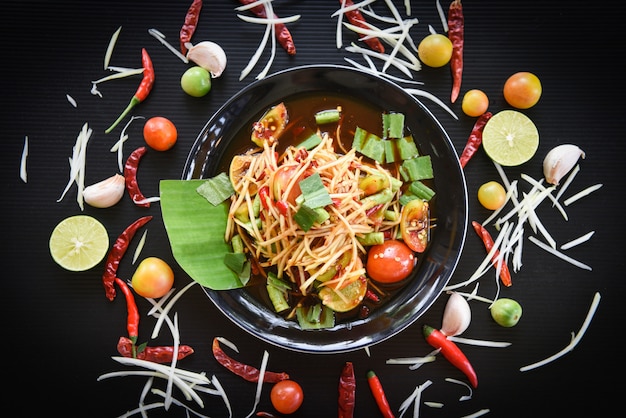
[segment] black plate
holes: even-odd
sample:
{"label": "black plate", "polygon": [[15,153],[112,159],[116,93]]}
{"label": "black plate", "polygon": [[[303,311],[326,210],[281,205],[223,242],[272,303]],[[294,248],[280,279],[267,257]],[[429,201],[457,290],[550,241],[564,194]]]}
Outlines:
{"label": "black plate", "polygon": [[412,278],[405,288],[368,318],[339,324],[330,329],[302,331],[295,322],[285,320],[259,302],[244,289],[222,291],[204,290],[210,299],[224,315],[241,328],[264,341],[291,350],[314,353],[335,353],[352,351],[381,342],[402,331],[418,319],[438,297],[455,270],[464,244],[468,217],[466,184],[455,150],[446,132],[427,108],[397,85],[385,79],[348,67],[323,65],[298,67],[279,72],[251,84],[239,92],[221,107],[206,124],[193,145],[183,171],[183,179],[208,178],[218,174],[218,168],[229,144],[241,129],[247,129],[270,107],[290,97],[315,92],[346,95],[380,108],[405,114],[407,127],[413,135],[422,154],[431,155],[437,203],[436,224],[431,236],[432,240]]}

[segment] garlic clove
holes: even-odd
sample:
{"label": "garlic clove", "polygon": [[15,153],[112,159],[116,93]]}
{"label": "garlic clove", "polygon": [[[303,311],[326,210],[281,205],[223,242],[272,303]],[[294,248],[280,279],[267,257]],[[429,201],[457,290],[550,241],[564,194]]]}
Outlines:
{"label": "garlic clove", "polygon": [[571,144],[562,144],[550,150],[544,159],[543,166],[544,177],[549,184],[558,185],[560,181],[576,164],[580,158],[585,158],[585,154],[578,146]]}
{"label": "garlic clove", "polygon": [[85,202],[91,206],[98,208],[107,208],[112,206],[119,202],[124,195],[125,187],[125,177],[116,173],[116,174],[104,180],[86,187],[83,191],[83,197]]}
{"label": "garlic clove", "polygon": [[221,46],[216,43],[209,41],[203,41],[195,45],[188,43],[185,45],[188,47],[187,58],[206,70],[210,72],[212,77],[216,78],[220,76],[226,67],[227,61],[226,55]]}
{"label": "garlic clove", "polygon": [[456,292],[452,292],[447,302],[444,310],[442,326],[440,330],[445,336],[455,336],[464,332],[468,327],[471,321],[471,309],[466,299]]}

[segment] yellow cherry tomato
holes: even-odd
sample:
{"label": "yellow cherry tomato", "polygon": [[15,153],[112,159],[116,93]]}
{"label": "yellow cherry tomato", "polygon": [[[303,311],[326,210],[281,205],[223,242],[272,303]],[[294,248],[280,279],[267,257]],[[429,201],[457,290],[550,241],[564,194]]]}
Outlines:
{"label": "yellow cherry tomato", "polygon": [[476,117],[480,116],[487,111],[489,105],[489,101],[488,96],[481,90],[477,89],[473,89],[466,92],[462,100],[462,109],[464,113],[468,116],[472,117]]}
{"label": "yellow cherry tomato", "polygon": [[452,43],[447,36],[440,34],[431,34],[424,37],[418,46],[418,56],[422,63],[430,67],[441,67],[447,64],[451,60],[453,46]]}
{"label": "yellow cherry tomato", "polygon": [[495,181],[489,181],[480,186],[478,190],[478,199],[482,206],[488,209],[493,210],[498,209],[503,206],[506,200],[506,191],[504,187],[499,183]]}
{"label": "yellow cherry tomato", "polygon": [[160,298],[170,291],[174,282],[174,272],[168,264],[160,258],[154,257],[148,257],[141,261],[132,277],[131,284],[136,293],[147,298]]}

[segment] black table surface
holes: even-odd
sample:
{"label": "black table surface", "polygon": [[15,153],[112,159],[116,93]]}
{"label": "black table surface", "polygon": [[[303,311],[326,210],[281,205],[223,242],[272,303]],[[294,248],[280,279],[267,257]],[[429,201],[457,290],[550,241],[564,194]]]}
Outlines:
{"label": "black table surface", "polygon": [[[444,379],[465,377],[442,358],[415,370],[385,363],[388,358],[424,356],[431,351],[420,332],[423,323],[439,325],[447,297],[442,294],[424,316],[398,335],[369,349],[333,355],[301,354],[266,344],[242,331],[215,308],[199,286],[192,287],[176,305],[182,342],[193,346],[196,352],[179,366],[217,377],[230,397],[235,417],[244,417],[253,410],[256,385],[238,378],[219,365],[210,354],[213,337],[222,335],[240,347],[236,359],[259,366],[264,349],[269,353],[269,369],[288,372],[304,388],[305,402],[293,417],[335,417],[339,372],[346,361],[353,362],[357,378],[356,414],[359,418],[380,416],[366,381],[366,371],[375,370],[398,417],[401,403],[422,383],[433,382],[422,394],[422,401],[441,402],[442,408],[420,405],[421,417],[462,417],[488,408],[490,416],[523,416],[574,413],[593,415],[622,405],[620,380],[624,377],[621,340],[624,290],[624,220],[622,208],[625,144],[623,69],[617,64],[622,50],[618,14],[607,3],[528,1],[524,2],[464,1],[466,44],[462,92],[477,87],[489,94],[492,113],[509,108],[501,94],[505,78],[517,71],[533,71],[543,82],[543,95],[536,107],[522,111],[534,120],[541,135],[537,156],[521,166],[505,169],[510,179],[518,179],[522,173],[541,179],[543,156],[557,144],[573,143],[587,153],[568,194],[601,182],[601,189],[566,208],[569,221],[546,203],[541,207],[542,221],[560,244],[594,230],[592,239],[566,253],[592,267],[588,272],[557,258],[526,240],[521,271],[513,273],[513,287],[502,289],[501,295],[519,300],[524,309],[521,321],[513,329],[495,325],[484,302],[472,302],[473,320],[463,337],[512,343],[506,348],[463,345],[480,378],[470,400],[458,401],[468,390]],[[148,209],[135,207],[127,196],[112,209],[78,208],[75,187],[58,203],[69,176],[68,157],[84,122],[95,130],[88,148],[85,183],[91,184],[117,172],[116,154],[109,151],[120,133],[103,133],[135,92],[137,76],[99,85],[103,98],[90,94],[91,82],[109,73],[103,70],[104,55],[113,31],[122,29],[110,64],[138,68],[141,47],[149,49],[158,77],[150,97],[133,111],[133,115],[169,117],[180,132],[177,144],[167,152],[150,151],[141,161],[139,180],[145,196],[157,196],[159,179],[179,179],[190,148],[209,117],[229,98],[251,82],[267,61],[269,48],[250,75],[240,81],[238,76],[258,47],[264,28],[238,19],[237,0],[206,1],[192,41],[211,40],[223,46],[228,58],[226,70],[203,99],[186,96],[178,81],[187,66],[147,33],[151,27],[161,31],[174,46],[190,1],[3,1],[2,5],[2,128],[3,249],[3,350],[5,391],[3,397],[26,415],[53,412],[73,416],[119,416],[138,405],[145,379],[138,376],[97,380],[100,375],[125,368],[114,361],[118,337],[126,332],[124,299],[106,300],[101,283],[102,263],[87,272],[67,272],[53,262],[47,246],[51,231],[62,218],[81,213],[92,215],[104,224],[112,240],[139,215],[154,215],[142,254],[160,256],[174,265],[177,289],[191,281],[175,263],[169,246],[158,202]],[[288,24],[296,42],[297,54],[289,57],[279,46],[270,72],[306,64],[347,64],[346,57],[364,64],[363,58],[344,49],[357,38],[345,29],[343,48],[336,48],[335,36],[337,0],[276,0],[273,5],[278,16],[302,15],[297,22]],[[461,152],[476,119],[463,115],[460,101],[449,103],[451,80],[449,66],[413,73],[421,88],[437,96],[452,108],[458,120],[427,99],[421,99],[445,127],[457,151]],[[475,199],[478,186],[488,180],[499,180],[496,169],[481,150],[466,168],[470,219],[484,220],[489,214]],[[576,347],[560,359],[535,370],[520,372],[520,367],[548,357],[565,347],[582,325],[596,291],[603,297],[589,328]],[[412,1],[412,16],[420,21],[410,32],[416,43],[433,29],[443,32],[435,1]],[[465,248],[451,283],[467,280],[484,257],[484,248],[473,231],[468,231]],[[204,410],[191,402],[184,403],[206,416],[225,417],[228,413],[220,397],[204,395]],[[143,144],[140,122],[130,126],[124,154]],[[138,300],[142,315],[141,338],[147,339],[155,319],[147,317],[148,301]],[[493,297],[497,288],[492,274],[480,280],[479,295]],[[20,178],[20,161],[26,135],[29,141],[26,184]],[[168,411],[152,410],[150,416],[185,416],[184,408],[173,405]],[[134,269],[129,256],[121,263],[119,273],[129,279]],[[272,411],[266,384],[257,411]],[[373,5],[381,13],[389,13],[383,0]],[[406,18],[403,0],[394,2]],[[73,108],[65,95],[77,100]],[[160,343],[168,344],[166,331]]]}

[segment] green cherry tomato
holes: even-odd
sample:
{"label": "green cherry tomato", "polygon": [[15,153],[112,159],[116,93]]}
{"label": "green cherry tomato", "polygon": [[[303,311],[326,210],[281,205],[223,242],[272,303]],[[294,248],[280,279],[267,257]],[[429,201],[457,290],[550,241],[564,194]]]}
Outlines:
{"label": "green cherry tomato", "polygon": [[492,305],[490,310],[492,318],[500,325],[504,327],[512,327],[516,325],[521,317],[522,313],[522,307],[517,301],[507,298],[498,298]]}
{"label": "green cherry tomato", "polygon": [[276,383],[272,388],[270,394],[270,399],[273,406],[277,411],[283,414],[291,414],[298,410],[302,403],[304,398],[302,387],[297,382],[290,380],[283,380]]}
{"label": "green cherry tomato", "polygon": [[209,72],[204,68],[197,66],[193,66],[185,71],[181,78],[181,86],[184,91],[191,96],[196,97],[202,97],[209,93],[211,86],[211,77]]}

